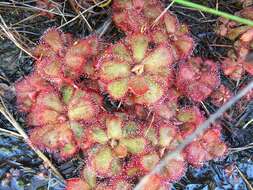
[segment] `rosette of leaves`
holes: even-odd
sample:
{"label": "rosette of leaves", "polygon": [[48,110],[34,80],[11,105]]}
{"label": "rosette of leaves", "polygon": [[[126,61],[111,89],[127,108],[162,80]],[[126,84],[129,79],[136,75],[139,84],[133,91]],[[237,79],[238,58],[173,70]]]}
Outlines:
{"label": "rosette of leaves", "polygon": [[178,67],[178,71],[176,77],[176,86],[180,92],[181,92],[188,97],[194,101],[199,102],[200,102],[207,98],[212,92],[215,88],[219,86],[220,82],[220,80],[218,68],[217,63],[214,62],[210,60],[203,60],[203,59],[199,57],[195,57],[190,59],[186,62],[180,63]]}
{"label": "rosette of leaves", "polygon": [[210,95],[211,102],[216,106],[219,107],[226,103],[232,96],[232,93],[230,89],[226,86],[222,84]]}
{"label": "rosette of leaves", "polygon": [[42,91],[37,97],[37,99],[28,115],[28,123],[32,126],[37,126],[31,131],[30,135],[31,141],[36,145],[42,149],[58,154],[62,158],[68,158],[78,151],[80,146],[81,139],[84,133],[86,126],[90,125],[99,112],[99,106],[95,99],[92,98],[88,92],[74,87],[67,85],[63,86],[60,92],[53,90]]}
{"label": "rosette of leaves", "polygon": [[[217,30],[217,33],[231,40],[235,41],[234,44],[234,49],[230,50],[228,53],[228,57],[223,60],[222,63],[222,69],[225,75],[234,80],[238,80],[242,77],[245,72],[250,73],[248,74],[253,75],[252,57],[251,53],[252,49],[253,37],[253,31],[252,27],[244,25],[240,25],[234,21],[230,21],[226,19],[222,18],[220,18],[220,23]],[[235,14],[241,17],[243,17],[252,20],[253,18],[253,7],[249,6],[244,8],[240,11],[236,13]]]}
{"label": "rosette of leaves", "polygon": [[217,125],[209,129],[199,138],[194,141],[185,148],[185,153],[187,161],[191,164],[198,167],[202,166],[204,163],[210,160],[217,159],[224,156],[227,152],[227,145],[221,140],[221,136],[220,127]]}
{"label": "rosette of leaves", "polygon": [[17,103],[19,110],[20,110],[24,112],[29,112],[32,107],[36,101],[36,99],[38,95],[41,91],[47,90],[52,88],[50,84],[39,76],[37,73],[33,73],[23,79],[15,83],[15,86]]}
{"label": "rosette of leaves", "polygon": [[142,135],[140,129],[141,125],[128,119],[118,115],[105,115],[100,122],[90,126],[90,128],[86,131],[86,135],[83,139],[82,146],[83,150],[88,153],[87,167],[95,172],[96,176],[105,177],[109,177],[119,175],[122,173],[123,169],[124,159],[129,156],[136,155],[140,154],[145,151],[146,147],[146,139]]}
{"label": "rosette of leaves", "polygon": [[65,34],[58,30],[54,29],[49,29],[42,37],[40,42],[38,46],[34,49],[34,55],[38,57],[38,59],[36,62],[36,70],[42,78],[47,80],[56,84],[60,84],[68,82],[73,84],[72,79],[78,79],[82,73],[88,72],[88,66],[90,69],[91,61],[98,52],[98,38],[95,36],[88,37],[84,39],[80,39],[74,40],[70,34]]}
{"label": "rosette of leaves", "polygon": [[131,99],[132,102],[135,103],[149,106],[159,102],[165,95],[168,87],[173,79],[173,70],[172,65],[174,60],[171,48],[168,43],[164,43],[150,47],[150,42],[152,45],[152,39],[148,36],[140,33],[129,36],[123,40],[108,48],[98,61],[97,66],[96,66],[100,83],[102,83],[106,92],[108,92],[111,97],[116,100],[122,100],[122,101]]}
{"label": "rosette of leaves", "polygon": [[188,57],[191,53],[193,49],[194,44],[193,40],[189,35],[188,27],[184,24],[180,24],[176,16],[170,12],[162,13],[164,9],[160,1],[158,0],[114,0],[113,3],[113,19],[116,26],[126,33],[130,35],[135,33],[144,32],[151,36],[155,42],[159,43],[167,41],[171,43],[174,55],[177,60]]}
{"label": "rosette of leaves", "polygon": [[[216,124],[210,127],[205,133],[198,138],[194,140],[191,144],[186,147],[184,151],[186,160],[191,164],[195,166],[201,166],[204,162],[209,160],[216,159],[224,155],[225,155],[227,149],[226,145],[221,139],[220,127]],[[176,115],[178,122],[178,126],[181,132],[182,137],[184,138],[193,133],[198,127],[198,126],[204,122],[205,118],[202,112],[196,107],[185,107],[178,111],[177,116]]]}
{"label": "rosette of leaves", "polygon": [[176,122],[181,134],[182,138],[184,138],[191,134],[195,131],[198,126],[204,122],[205,118],[203,114],[199,109],[198,107],[194,106],[192,107],[184,107],[178,110],[177,114],[176,115],[177,122]]}
{"label": "rosette of leaves", "polygon": [[251,28],[244,32],[234,44],[235,49],[230,51],[227,58],[222,62],[222,69],[225,75],[229,77],[234,80],[239,80],[245,72],[250,73],[248,74],[253,75],[252,56],[253,33],[253,29]]}
{"label": "rosette of leaves", "polygon": [[[141,176],[150,173],[162,158],[169,152],[175,149],[176,146],[180,143],[182,139],[179,131],[177,127],[172,124],[173,123],[160,121],[155,120],[153,123],[146,128],[144,128],[144,135],[147,140],[149,147],[142,153],[134,156],[130,158],[130,162],[126,166],[125,172],[128,177]],[[160,174],[157,174],[160,180],[165,183],[174,182],[180,179],[184,174],[186,170],[186,163],[183,154],[179,154],[174,158],[169,160]]]}

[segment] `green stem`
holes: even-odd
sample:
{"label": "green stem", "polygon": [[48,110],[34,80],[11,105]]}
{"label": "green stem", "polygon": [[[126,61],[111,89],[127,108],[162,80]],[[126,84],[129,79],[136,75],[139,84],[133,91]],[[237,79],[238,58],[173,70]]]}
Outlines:
{"label": "green stem", "polygon": [[215,15],[223,17],[237,22],[251,26],[253,26],[253,21],[248,19],[242,18],[231,14],[214,9],[201,5],[191,2],[190,2],[186,0],[172,0],[176,3],[192,8]]}

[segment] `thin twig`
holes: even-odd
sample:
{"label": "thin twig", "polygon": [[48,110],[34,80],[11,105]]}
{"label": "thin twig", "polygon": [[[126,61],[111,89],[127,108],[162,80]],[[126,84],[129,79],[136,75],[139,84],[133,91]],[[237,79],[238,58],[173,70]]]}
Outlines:
{"label": "thin twig", "polygon": [[202,134],[203,134],[206,129],[217,119],[223,115],[225,111],[226,111],[234,104],[239,100],[251,90],[253,89],[253,81],[251,81],[248,85],[221,107],[213,114],[203,123],[190,135],[180,144],[178,145],[174,151],[168,153],[165,157],[150,173],[143,177],[139,183],[134,189],[135,190],[142,190],[145,185],[148,181],[149,179],[152,175],[160,173],[163,168],[165,167],[169,160],[170,160],[177,157],[187,145],[191,143],[191,142]]}
{"label": "thin twig", "polygon": [[81,14],[79,14],[67,22],[57,28],[59,29],[63,27],[76,20],[82,15],[92,9],[102,4],[108,0],[104,0],[92,6],[81,12],[79,13]]}
{"label": "thin twig", "polygon": [[56,174],[60,179],[64,179],[60,173],[46,156],[38,149],[32,144],[28,136],[22,128],[17,122],[9,111],[6,107],[3,100],[1,96],[0,97],[1,103],[0,108],[0,112],[12,125],[22,137],[24,140],[36,153],[44,162],[45,164],[51,168],[55,175]]}
{"label": "thin twig", "polygon": [[2,128],[0,128],[0,132],[2,132],[6,134],[6,135],[18,137],[18,138],[23,137],[21,135],[15,132]]}
{"label": "thin twig", "polygon": [[249,190],[253,190],[253,188],[247,179],[237,166],[235,165],[236,168],[240,175],[243,179],[249,189]]}
{"label": "thin twig", "polygon": [[13,34],[9,29],[4,20],[2,16],[0,14],[0,20],[2,23],[1,25],[0,23],[0,27],[4,32],[7,38],[9,38],[16,46],[27,54],[35,59],[37,59],[37,58],[33,56],[31,52],[30,52],[24,47],[20,44],[14,36]]}

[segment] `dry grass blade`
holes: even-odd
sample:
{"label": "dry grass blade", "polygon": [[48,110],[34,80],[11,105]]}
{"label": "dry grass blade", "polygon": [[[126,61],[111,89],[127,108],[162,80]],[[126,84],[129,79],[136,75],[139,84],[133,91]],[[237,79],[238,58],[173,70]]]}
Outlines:
{"label": "dry grass blade", "polygon": [[249,190],[253,190],[253,188],[247,179],[237,166],[235,166],[238,172],[243,179],[249,189]]}
{"label": "dry grass blade", "polygon": [[84,14],[85,13],[89,11],[90,10],[91,10],[96,7],[106,2],[108,0],[104,0],[100,2],[95,4],[95,5],[92,6],[81,12],[76,16],[67,22],[58,27],[58,29],[59,29],[65,26],[74,21]]}
{"label": "dry grass blade", "polygon": [[21,138],[23,137],[21,135],[17,133],[6,129],[0,128],[0,132],[1,132],[7,135],[14,136],[18,138],[22,137]]}
{"label": "dry grass blade", "polygon": [[0,18],[1,24],[0,22],[0,27],[3,31],[7,38],[11,40],[16,46],[27,54],[35,59],[38,59],[32,55],[33,54],[26,49],[28,48],[26,48],[20,44],[16,38],[13,34],[9,29],[4,20],[2,16],[0,14]]}
{"label": "dry grass blade", "polygon": [[240,152],[245,150],[252,149],[253,147],[253,143],[251,143],[247,145],[242,147],[233,148],[229,148],[229,154],[234,154],[232,153]]}
{"label": "dry grass blade", "polygon": [[214,121],[220,117],[234,104],[249,92],[253,89],[253,81],[251,81],[248,85],[221,107],[204,122],[190,135],[179,145],[178,145],[174,151],[168,153],[165,157],[150,173],[143,177],[139,183],[134,189],[135,190],[142,190],[143,188],[149,180],[150,176],[157,174],[159,174],[164,167],[165,167],[169,160],[170,160],[177,157],[177,155],[181,153],[183,149],[195,139],[205,132],[204,131],[213,123]]}
{"label": "dry grass blade", "polygon": [[[60,16],[69,17],[74,17],[74,15],[70,14],[64,14],[64,16],[61,12],[59,13],[54,11],[54,9],[49,10],[41,8],[34,6],[32,6],[28,4],[26,4],[22,2],[12,1],[12,3],[10,2],[0,2],[0,6],[5,7],[17,8],[29,10],[34,11],[40,11],[56,15]],[[60,10],[58,9],[57,9],[58,11]]]}
{"label": "dry grass blade", "polygon": [[12,115],[8,110],[5,105],[3,101],[2,97],[0,97],[1,101],[0,107],[0,111],[2,114],[12,125],[22,137],[24,140],[36,153],[44,162],[53,172],[56,175],[61,179],[64,179],[60,173],[46,156],[32,144],[28,136],[22,128],[17,122]]}

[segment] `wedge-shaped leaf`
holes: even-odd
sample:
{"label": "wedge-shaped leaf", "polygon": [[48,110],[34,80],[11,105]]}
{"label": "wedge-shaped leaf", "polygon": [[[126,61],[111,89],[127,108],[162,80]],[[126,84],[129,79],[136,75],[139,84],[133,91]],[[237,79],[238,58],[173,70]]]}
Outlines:
{"label": "wedge-shaped leaf", "polygon": [[[74,55],[70,53],[67,53],[65,57],[65,73],[73,71],[80,71],[82,68],[83,64],[87,63],[86,62],[85,58],[79,55]],[[69,70],[66,70],[67,69]]]}
{"label": "wedge-shaped leaf", "polygon": [[48,150],[51,152],[59,154],[63,160],[64,159],[68,158],[74,155],[78,149],[74,139],[73,133],[66,122],[61,124],[51,125],[46,125],[42,127],[38,127],[33,130],[30,134],[30,138],[32,142],[33,143],[37,146],[44,150]]}
{"label": "wedge-shaped leaf", "polygon": [[128,83],[129,88],[132,92],[133,94],[138,95],[142,95],[146,93],[149,89],[149,88],[144,78],[140,76],[134,76],[136,77],[131,77],[130,81],[129,79],[129,85]]}
{"label": "wedge-shaped leaf", "polygon": [[85,180],[91,188],[95,188],[96,184],[96,175],[95,171],[94,171],[88,166],[86,166],[83,170],[82,175]]}
{"label": "wedge-shaped leaf", "polygon": [[74,87],[69,85],[66,85],[61,88],[61,93],[63,100],[64,103],[67,104],[69,103],[74,93]]}
{"label": "wedge-shaped leaf", "polygon": [[36,100],[38,94],[43,90],[50,90],[51,88],[51,86],[45,81],[36,73],[33,73],[24,79],[20,81],[18,81],[15,85],[16,95],[17,99],[17,103],[19,107],[22,111],[29,112],[32,107],[32,106]]}
{"label": "wedge-shaped leaf", "polygon": [[71,53],[73,55],[81,56],[86,55],[88,54],[90,47],[88,41],[86,39],[83,39],[76,41],[73,45],[68,51],[67,54],[68,52]]}
{"label": "wedge-shaped leaf", "polygon": [[120,161],[117,157],[114,156],[114,158],[111,163],[111,175],[114,176],[119,174],[122,169],[122,165]]}
{"label": "wedge-shaped leaf", "polygon": [[191,55],[192,51],[194,47],[194,42],[192,38],[188,37],[184,36],[186,37],[181,37],[177,40],[174,43],[175,48],[176,46],[177,52],[177,56],[182,59],[186,58]]}
{"label": "wedge-shaped leaf", "polygon": [[116,139],[120,139],[122,136],[122,124],[123,126],[121,118],[114,116],[116,117],[111,116],[113,117],[107,117],[106,120],[107,134],[108,138]]}
{"label": "wedge-shaped leaf", "polygon": [[110,148],[106,146],[102,146],[104,147],[99,147],[92,155],[90,158],[91,160],[92,167],[97,174],[98,175],[105,176],[109,176],[117,173],[119,169],[119,166],[117,162],[113,156],[113,154]]}
{"label": "wedge-shaped leaf", "polygon": [[68,106],[68,116],[70,120],[87,120],[92,119],[92,118],[96,113],[93,103],[91,101],[87,99],[82,98],[78,101],[80,102],[70,102],[70,104]]}
{"label": "wedge-shaped leaf", "polygon": [[129,51],[125,45],[124,44],[118,43],[119,44],[115,44],[112,48],[112,52],[115,57],[119,57],[118,58],[128,62],[132,62],[131,55],[130,57]]}
{"label": "wedge-shaped leaf", "polygon": [[175,128],[172,126],[162,126],[159,130],[159,144],[163,147],[169,147],[172,142],[173,141],[175,136],[177,132]]}
{"label": "wedge-shaped leaf", "polygon": [[177,17],[169,13],[168,13],[164,15],[164,20],[167,32],[170,34],[173,34],[177,32],[179,23]]}
{"label": "wedge-shaped leaf", "polygon": [[154,80],[150,78],[152,77],[146,77],[145,80],[148,85],[149,89],[146,93],[141,96],[139,96],[135,98],[135,102],[141,104],[149,105],[153,104],[161,99],[164,94],[164,90],[161,85],[160,85]]}
{"label": "wedge-shaped leaf", "polygon": [[177,119],[182,122],[195,122],[197,118],[197,113],[196,115],[195,110],[191,109],[187,109],[180,111],[177,115]]}
{"label": "wedge-shaped leaf", "polygon": [[125,158],[127,155],[127,151],[128,153],[127,147],[121,144],[117,145],[117,146],[113,148],[113,150],[115,154],[118,158]]}
{"label": "wedge-shaped leaf", "polygon": [[59,31],[55,30],[50,30],[48,31],[47,31],[43,37],[43,39],[45,42],[46,43],[53,49],[53,51],[57,52],[61,50],[64,46],[63,45],[63,38],[62,40],[61,35]]}
{"label": "wedge-shaped leaf", "polygon": [[144,14],[147,18],[151,20],[151,22],[155,20],[162,12],[161,8],[158,4],[157,2],[155,5],[150,3],[151,4],[146,4],[148,5],[144,6]]}
{"label": "wedge-shaped leaf", "polygon": [[[29,113],[28,118],[28,123],[33,126],[41,126],[49,124],[54,124],[62,122],[60,117],[62,115],[58,112],[54,110],[48,109],[44,107],[37,106],[32,109],[33,110]],[[65,120],[63,117],[63,121]]]}
{"label": "wedge-shaped leaf", "polygon": [[122,131],[123,136],[126,137],[132,136],[137,134],[138,130],[138,125],[134,122],[130,121],[126,123],[123,128]]}
{"label": "wedge-shaped leaf", "polygon": [[147,129],[146,128],[145,135],[146,139],[150,141],[152,144],[153,145],[157,145],[159,141],[158,138],[157,132],[155,128],[152,126],[150,127]]}
{"label": "wedge-shaped leaf", "polygon": [[142,61],[146,54],[149,42],[149,38],[144,35],[141,34],[137,35],[131,36],[131,39],[130,37],[129,42],[132,48],[133,55],[134,61],[138,63]]}
{"label": "wedge-shaped leaf", "polygon": [[39,73],[41,77],[45,78],[46,80],[55,81],[57,82],[62,79],[63,75],[62,70],[62,63],[60,57],[59,59],[55,58],[55,59],[48,58],[44,58],[43,60],[37,62],[37,67],[38,73]]}
{"label": "wedge-shaped leaf", "polygon": [[124,138],[120,140],[120,144],[121,144],[127,147],[128,151],[129,152],[133,154],[138,154],[144,151],[145,150],[146,142],[144,138],[138,137],[134,137],[136,138]]}
{"label": "wedge-shaped leaf", "polygon": [[59,150],[61,158],[68,158],[72,156],[76,153],[77,149],[77,145],[71,142],[65,144],[60,148],[59,149]]}
{"label": "wedge-shaped leaf", "polygon": [[161,30],[155,30],[157,31],[153,31],[152,34],[152,40],[156,43],[158,44],[166,42],[168,39],[168,35],[165,31]]}
{"label": "wedge-shaped leaf", "polygon": [[125,62],[109,61],[108,62],[104,62],[100,69],[100,71],[99,75],[102,80],[108,81],[120,78],[128,77],[130,74],[130,68],[129,64]]}
{"label": "wedge-shaped leaf", "polygon": [[124,97],[126,94],[128,90],[128,80],[126,79],[120,79],[122,80],[117,80],[108,84],[107,89],[109,93],[112,97],[116,99],[120,99]]}
{"label": "wedge-shaped leaf", "polygon": [[171,181],[171,182],[179,179],[183,176],[186,170],[186,166],[184,158],[181,154],[178,154],[175,158],[168,160],[167,159],[166,165],[162,170],[160,175],[167,181]]}
{"label": "wedge-shaped leaf", "polygon": [[52,91],[46,92],[48,91],[44,91],[40,93],[37,98],[37,103],[35,104],[43,107],[47,107],[46,108],[54,110],[58,112],[62,112],[64,111],[64,107],[61,102],[57,93]]}
{"label": "wedge-shaped leaf", "polygon": [[107,136],[105,131],[103,129],[97,128],[93,128],[92,131],[92,135],[91,133],[92,137],[92,140],[101,144],[104,144],[109,140]]}
{"label": "wedge-shaped leaf", "polygon": [[142,63],[144,66],[144,70],[149,73],[158,75],[163,72],[170,69],[170,67],[172,64],[174,60],[172,53],[170,48],[165,46],[161,46],[153,51],[148,57],[144,59]]}
{"label": "wedge-shaped leaf", "polygon": [[160,159],[157,153],[149,153],[151,154],[147,154],[141,157],[140,162],[142,166],[146,171],[150,171],[156,166]]}
{"label": "wedge-shaped leaf", "polygon": [[73,121],[70,121],[69,125],[74,134],[77,139],[82,139],[80,138],[84,135],[85,129],[84,131],[84,127],[81,123]]}

